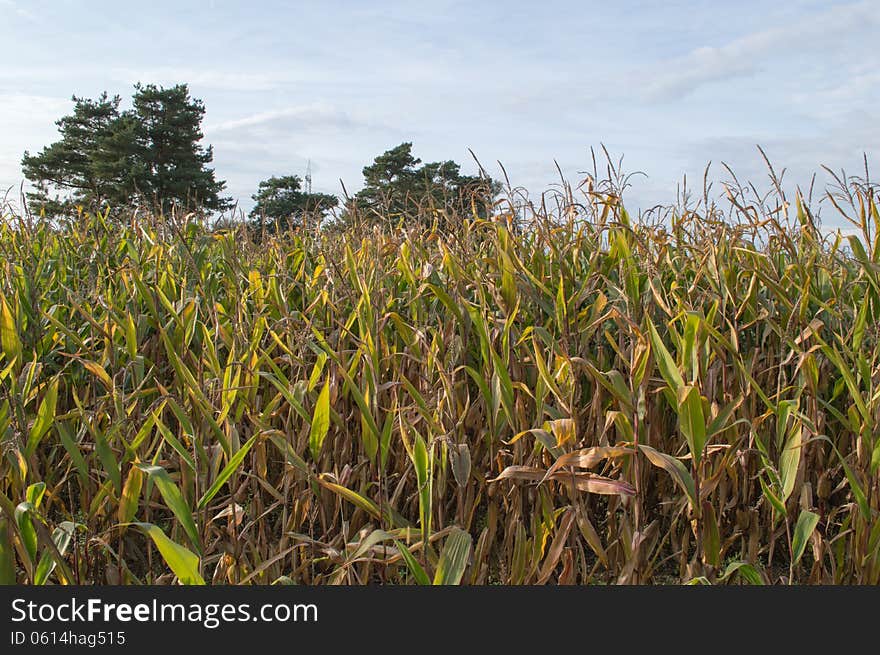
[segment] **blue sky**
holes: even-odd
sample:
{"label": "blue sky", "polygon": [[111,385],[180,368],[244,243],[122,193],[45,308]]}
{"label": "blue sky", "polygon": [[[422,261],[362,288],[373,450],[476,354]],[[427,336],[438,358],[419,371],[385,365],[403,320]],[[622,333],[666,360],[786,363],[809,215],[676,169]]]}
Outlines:
{"label": "blue sky", "polygon": [[762,189],[769,183],[756,143],[762,145],[776,167],[786,167],[788,186],[805,185],[822,164],[859,175],[864,152],[872,163],[880,156],[880,38],[880,3],[791,0],[784,2],[633,1],[383,2],[131,2],[88,0],[0,0],[0,188],[19,187],[21,152],[36,151],[56,138],[54,121],[71,109],[70,95],[94,97],[104,90],[130,98],[133,83],[185,83],[206,103],[205,140],[214,146],[216,172],[245,209],[259,181],[273,174],[302,173],[311,159],[315,190],[340,193],[340,177],[351,193],[361,186],[361,170],[374,156],[403,141],[413,141],[415,154],[425,160],[456,159],[469,172],[475,170],[468,147],[497,178],[501,161],[513,182],[536,194],[559,180],[554,160],[573,183],[590,165],[590,147],[605,146],[627,171],[644,171],[649,177],[635,179],[627,203],[639,207],[673,201],[683,174],[695,185],[711,160],[710,178],[727,180],[721,161]]}

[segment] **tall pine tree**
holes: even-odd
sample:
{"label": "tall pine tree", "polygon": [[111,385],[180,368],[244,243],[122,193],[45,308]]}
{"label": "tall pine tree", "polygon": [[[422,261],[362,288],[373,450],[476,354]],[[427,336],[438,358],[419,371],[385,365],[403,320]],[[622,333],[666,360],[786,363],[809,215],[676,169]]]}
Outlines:
{"label": "tall pine tree", "polygon": [[[376,157],[372,164],[363,168],[364,186],[354,197],[354,204],[362,218],[379,217],[394,222],[429,221],[454,215],[469,214],[475,206],[478,215],[485,216],[493,198],[500,192],[501,186],[498,182],[482,176],[461,175],[459,164],[451,160],[438,162],[424,163],[412,154],[412,143],[405,142]],[[347,210],[343,220],[350,219],[351,210]]]}
{"label": "tall pine tree", "polygon": [[78,204],[93,210],[141,203],[155,210],[166,212],[174,205],[220,211],[230,206],[229,199],[219,197],[226,183],[215,180],[213,170],[207,167],[214,157],[211,147],[202,147],[201,124],[205,111],[202,101],[191,98],[185,83],[169,88],[137,84],[132,109],[120,112],[120,97],[103,94],[96,100],[74,97],[74,113],[57,121],[61,139],[34,155],[25,151],[22,164],[25,177],[34,184],[36,191],[29,194],[30,204],[45,208],[47,214],[70,213]]}
{"label": "tall pine tree", "polygon": [[115,137],[121,125],[119,106],[121,97],[108,97],[106,92],[95,100],[73,97],[74,107],[73,113],[56,121],[61,136],[60,140],[46,147],[37,156],[24,152],[22,163],[24,176],[35,185],[36,190],[28,195],[31,202],[42,205],[50,215],[64,212],[77,204],[97,208],[108,202],[119,202],[121,189],[102,169],[102,165],[109,161],[118,145]]}
{"label": "tall pine tree", "polygon": [[218,196],[226,186],[224,182],[215,180],[213,170],[206,167],[213,159],[213,148],[199,145],[203,137],[200,125],[205,112],[203,101],[190,98],[187,85],[182,84],[166,89],[151,85],[138,85],[133,100],[135,122],[133,131],[135,159],[139,166],[135,179],[139,193],[152,201],[156,207],[166,212],[174,205],[219,210],[229,207],[229,200]]}

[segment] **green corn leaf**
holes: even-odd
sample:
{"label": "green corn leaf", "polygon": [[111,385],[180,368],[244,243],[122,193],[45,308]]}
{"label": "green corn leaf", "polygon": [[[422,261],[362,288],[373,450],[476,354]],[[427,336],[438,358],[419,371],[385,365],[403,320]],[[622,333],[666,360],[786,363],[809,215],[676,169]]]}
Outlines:
{"label": "green corn leaf", "polygon": [[430,533],[431,507],[431,489],[429,480],[430,474],[430,462],[426,443],[421,435],[417,435],[414,444],[412,461],[415,469],[419,496],[420,518],[420,524],[422,528],[423,538],[427,538]]}
{"label": "green corn leaf", "polygon": [[777,414],[776,437],[776,443],[778,448],[782,447],[785,441],[785,434],[786,436],[789,418],[793,413],[797,411],[798,402],[793,400],[783,400],[778,405]]}
{"label": "green corn leaf", "polygon": [[781,492],[781,499],[783,503],[790,497],[795,485],[801,458],[802,448],[802,431],[800,426],[796,426],[791,433],[783,451],[780,456],[780,478],[782,487]]}
{"label": "green corn leaf", "polygon": [[684,386],[679,389],[678,398],[680,428],[689,446],[695,465],[699,465],[707,439],[705,421],[701,396],[697,387]]}
{"label": "green corn leaf", "polygon": [[95,449],[105,471],[112,482],[117,495],[122,493],[121,469],[119,463],[109,443],[106,435],[99,429],[93,429],[92,433],[95,439]]}
{"label": "green corn leaf", "polygon": [[285,436],[275,431],[271,431],[267,433],[270,440],[284,456],[286,462],[302,473],[309,474],[309,468],[305,461],[298,455],[291,444],[286,440]]}
{"label": "green corn leaf", "polygon": [[22,350],[22,344],[20,340],[14,316],[4,295],[0,292],[0,347],[7,360],[10,364],[14,361],[21,362]]}
{"label": "green corn leaf", "polygon": [[381,519],[382,515],[378,507],[375,503],[356,492],[340,485],[327,481],[323,477],[319,476],[314,480],[324,487],[362,509],[372,516],[377,519]]}
{"label": "green corn leaf", "polygon": [[434,585],[459,585],[467,567],[472,545],[472,539],[470,534],[459,528],[454,528],[446,540],[433,581]]}
{"label": "green corn leaf", "polygon": [[318,397],[312,418],[310,432],[309,441],[310,451],[314,460],[317,461],[321,451],[323,443],[328,433],[330,422],[330,395],[329,378],[325,383]]}
{"label": "green corn leaf", "polygon": [[752,565],[742,561],[733,561],[725,569],[724,573],[719,578],[723,581],[729,579],[734,573],[738,574],[750,584],[755,585],[764,585],[764,581],[758,570]]}
{"label": "green corn leaf", "polygon": [[733,413],[742,403],[743,398],[740,396],[729,403],[722,408],[708,426],[706,432],[707,439],[711,439],[732,426],[728,423]]}
{"label": "green corn leaf", "polygon": [[647,318],[649,335],[656,362],[662,376],[671,389],[677,394],[684,385],[684,381],[674,359],[666,347],[650,318]]}
{"label": "green corn leaf", "polygon": [[819,516],[816,514],[807,510],[803,510],[800,514],[794,529],[792,544],[792,557],[795,565],[799,563],[805,551],[806,546],[816,527],[819,521]]}
{"label": "green corn leaf", "polygon": [[326,362],[328,358],[326,353],[320,353],[318,356],[309,378],[307,389],[311,393],[317,385],[324,368]]}
{"label": "green corn leaf", "polygon": [[183,546],[168,538],[161,528],[153,524],[140,522],[135,524],[147,534],[153,541],[166,563],[183,585],[204,585],[205,583],[199,572],[200,559],[197,555]]}
{"label": "green corn leaf", "polygon": [[395,540],[394,543],[406,564],[408,569],[415,579],[418,585],[431,585],[431,579],[406,546],[400,542]]}
{"label": "green corn leaf", "polygon": [[254,435],[249,439],[229,461],[211,486],[203,495],[198,504],[198,509],[202,509],[212,500],[227,481],[238,469],[252,447],[256,442],[259,435]]}
{"label": "green corn leaf", "polygon": [[79,445],[75,440],[68,425],[58,420],[55,424],[61,443],[74,465],[80,479],[84,484],[89,478],[89,474],[90,468],[86,463]]}
{"label": "green corn leaf", "polygon": [[195,463],[192,456],[179,440],[158,416],[157,414],[154,414],[156,427],[166,443],[179,455],[181,459],[192,471],[196,471]]}
{"label": "green corn leaf", "polygon": [[784,503],[764,480],[762,475],[759,479],[760,486],[765,497],[768,500],[775,511],[775,517],[777,518],[785,515],[786,511]]}
{"label": "green corn leaf", "polygon": [[46,484],[43,482],[38,482],[28,486],[26,493],[26,502],[31,503],[33,506],[34,510],[38,509],[46,492]]}
{"label": "green corn leaf", "polygon": [[639,444],[639,448],[653,465],[662,469],[669,473],[673,480],[686,494],[692,508],[698,511],[699,506],[697,501],[695,484],[693,479],[682,462],[676,458],[667,454],[658,451],[648,446]]}
{"label": "green corn leaf", "polygon": [[391,448],[391,440],[395,414],[395,412],[387,412],[380,439],[379,445],[381,456],[381,466],[383,470],[386,468],[389,455]]}
{"label": "green corn leaf", "polygon": [[512,383],[505,362],[491,349],[491,355],[494,366],[494,371],[498,378],[501,395],[500,394],[501,404],[511,426],[515,426],[514,396]]}
{"label": "green corn leaf", "polygon": [[201,540],[190,509],[178,487],[171,479],[167,471],[161,466],[154,465],[136,464],[140,469],[149,476],[150,480],[155,484],[166,503],[180,523],[193,546],[201,553]]}
{"label": "green corn leaf", "polygon": [[58,394],[58,379],[56,378],[49,384],[45,395],[37,411],[37,417],[30,431],[27,442],[26,449],[26,456],[29,457],[34,453],[41,440],[50,429],[55,419]]}
{"label": "green corn leaf", "polygon": [[132,465],[129,472],[123,487],[117,514],[118,521],[121,523],[130,523],[134,518],[137,511],[144,476],[144,472],[136,465]]}
{"label": "green corn leaf", "polygon": [[684,332],[683,367],[685,371],[690,373],[691,380],[696,381],[699,368],[699,362],[697,354],[696,341],[697,333],[700,323],[700,318],[698,314],[690,312],[687,316]]}
{"label": "green corn leaf", "polygon": [[[52,532],[52,539],[60,555],[65,555],[73,536],[74,531],[77,529],[77,524],[69,521],[64,521]],[[47,549],[43,554],[38,565],[35,570],[34,577],[34,585],[43,585],[51,574],[55,569],[57,563],[53,552]]]}
{"label": "green corn leaf", "polygon": [[36,563],[37,545],[37,535],[32,522],[31,514],[35,511],[35,507],[33,503],[29,501],[25,501],[16,506],[14,513],[14,517],[16,522],[24,549],[29,559],[31,564]]}

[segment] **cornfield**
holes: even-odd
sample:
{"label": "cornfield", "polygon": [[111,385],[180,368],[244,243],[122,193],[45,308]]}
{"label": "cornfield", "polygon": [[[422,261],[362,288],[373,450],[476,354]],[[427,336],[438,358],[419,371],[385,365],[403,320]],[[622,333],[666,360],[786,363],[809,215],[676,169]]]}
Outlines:
{"label": "cornfield", "polygon": [[0,226],[0,435],[2,439],[0,578],[6,584],[877,584],[880,579],[880,216],[871,185],[848,180],[819,203],[851,227],[847,236],[819,229],[816,203],[778,191],[764,198],[730,186],[725,200],[680,204],[655,221],[631,219],[612,185],[590,178],[583,187],[562,189],[552,203],[500,202],[487,221],[468,214],[404,223],[400,226],[296,230],[260,238],[241,227],[213,228],[196,216],[83,215],[70,222],[9,214]]}

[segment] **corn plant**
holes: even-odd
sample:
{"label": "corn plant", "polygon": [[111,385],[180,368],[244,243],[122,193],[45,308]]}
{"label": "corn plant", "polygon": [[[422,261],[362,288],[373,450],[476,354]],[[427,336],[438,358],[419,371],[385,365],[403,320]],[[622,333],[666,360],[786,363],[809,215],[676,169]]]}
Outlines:
{"label": "corn plant", "polygon": [[439,217],[427,206],[415,227],[357,224],[344,232],[314,228],[258,236],[239,226],[213,227],[196,215],[134,216],[123,211],[39,218],[6,213],[0,227],[0,579],[16,583],[353,584],[880,583],[880,215],[872,186],[844,181],[824,197],[822,206],[853,226],[848,237],[818,228],[817,204],[776,191],[761,198],[733,184],[723,200],[677,203],[661,214],[630,216],[623,207],[620,180],[594,177],[537,206],[513,191],[488,212]]}

